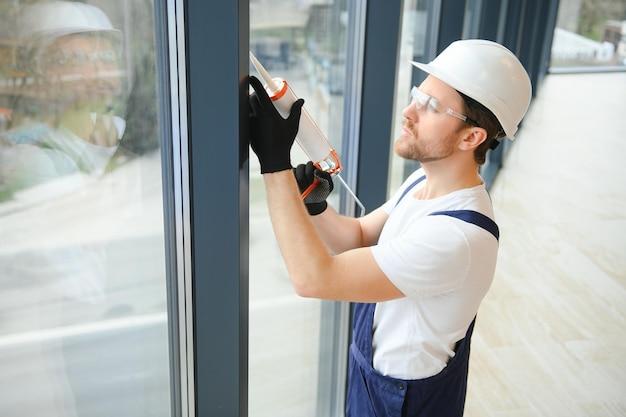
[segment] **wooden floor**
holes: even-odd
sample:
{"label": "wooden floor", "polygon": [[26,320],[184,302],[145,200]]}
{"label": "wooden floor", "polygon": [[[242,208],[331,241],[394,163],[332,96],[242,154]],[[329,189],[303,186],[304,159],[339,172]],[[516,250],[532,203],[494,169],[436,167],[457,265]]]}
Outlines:
{"label": "wooden floor", "polygon": [[491,193],[501,234],[499,259],[494,283],[478,314],[477,328],[473,340],[466,417],[511,416],[626,416],[626,73],[616,74],[549,75],[532,106],[518,138],[507,157]]}

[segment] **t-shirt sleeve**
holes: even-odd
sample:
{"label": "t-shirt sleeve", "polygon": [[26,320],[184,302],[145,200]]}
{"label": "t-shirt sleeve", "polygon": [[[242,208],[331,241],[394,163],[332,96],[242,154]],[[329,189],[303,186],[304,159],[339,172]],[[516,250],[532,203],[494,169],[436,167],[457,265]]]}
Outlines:
{"label": "t-shirt sleeve", "polygon": [[440,294],[455,290],[463,284],[468,274],[470,263],[470,251],[468,242],[462,230],[449,219],[443,216],[427,216],[417,221],[401,234],[371,248],[375,261],[391,282],[407,297],[420,297]]}

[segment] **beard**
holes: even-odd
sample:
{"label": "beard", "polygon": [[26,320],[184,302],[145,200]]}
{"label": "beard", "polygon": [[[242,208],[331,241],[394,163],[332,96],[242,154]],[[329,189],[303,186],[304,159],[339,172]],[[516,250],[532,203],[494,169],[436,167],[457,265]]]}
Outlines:
{"label": "beard", "polygon": [[456,131],[441,140],[419,140],[416,130],[412,125],[405,123],[405,127],[413,134],[411,136],[405,133],[398,138],[394,144],[394,150],[397,155],[406,159],[419,161],[420,163],[438,161],[446,158],[454,153]]}

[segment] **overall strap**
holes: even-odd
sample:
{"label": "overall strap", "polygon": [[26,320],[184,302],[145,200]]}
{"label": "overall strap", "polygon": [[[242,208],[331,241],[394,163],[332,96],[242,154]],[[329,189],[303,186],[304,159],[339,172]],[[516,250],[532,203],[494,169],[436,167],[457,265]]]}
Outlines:
{"label": "overall strap", "polygon": [[395,208],[405,196],[409,191],[426,178],[426,176],[424,175],[416,180],[412,183],[405,189],[400,197],[397,201],[394,207]]}
{"label": "overall strap", "polygon": [[446,215],[475,225],[489,232],[499,241],[499,229],[496,223],[489,217],[479,212],[471,210],[453,210],[449,211],[439,211],[428,214],[432,216],[437,215]]}
{"label": "overall strap", "polygon": [[352,342],[361,353],[367,363],[371,366],[373,358],[372,340],[373,332],[373,322],[376,305],[376,303],[354,303],[353,316],[353,333]]}

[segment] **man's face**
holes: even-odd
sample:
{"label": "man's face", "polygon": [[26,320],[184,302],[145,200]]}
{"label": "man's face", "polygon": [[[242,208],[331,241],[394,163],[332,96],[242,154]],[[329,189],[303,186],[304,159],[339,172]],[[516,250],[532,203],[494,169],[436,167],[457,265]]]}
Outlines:
{"label": "man's face", "polygon": [[109,38],[87,34],[76,34],[62,37],[56,40],[47,49],[42,60],[43,70],[49,83],[48,87],[58,89],[57,93],[61,94],[74,103],[87,102],[100,102],[106,105],[120,95],[122,86],[122,76],[118,52]]}
{"label": "man's face", "polygon": [[[397,155],[404,158],[424,162],[430,162],[447,158],[457,150],[461,130],[467,126],[461,120],[444,113],[435,113],[424,108],[418,109],[415,104],[411,103],[403,110],[404,122],[401,135],[397,138],[394,144],[394,149]],[[450,108],[459,113],[463,113],[463,101],[460,95],[452,88],[430,74],[425,81],[419,86],[420,90],[438,100],[442,109]]]}
{"label": "man's face", "polygon": [[120,53],[116,49],[116,45],[109,37],[86,33],[69,35],[58,38],[48,46],[42,55],[40,64],[46,81],[42,88],[42,92],[56,100],[57,112],[55,126],[66,128],[85,141],[98,145],[109,147],[117,144],[119,134],[112,117],[115,111],[119,112],[123,99],[123,74],[120,61]]}

